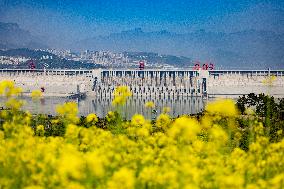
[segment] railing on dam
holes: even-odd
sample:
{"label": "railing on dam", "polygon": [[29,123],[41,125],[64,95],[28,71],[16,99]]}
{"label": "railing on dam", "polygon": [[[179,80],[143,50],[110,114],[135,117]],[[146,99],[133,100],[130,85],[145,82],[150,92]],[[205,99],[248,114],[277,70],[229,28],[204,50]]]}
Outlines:
{"label": "railing on dam", "polygon": [[[171,70],[159,69],[146,69],[142,70],[136,69],[0,69],[0,73],[9,73],[13,74],[26,73],[43,74],[54,75],[90,75],[95,73],[96,72],[100,72],[102,76],[103,75],[108,74],[112,74],[114,75],[126,73],[128,74],[135,73],[142,73],[144,76],[144,73],[148,73],[150,74],[160,72],[158,73],[164,74],[162,73],[167,73],[183,75],[186,73],[190,73],[190,75],[193,75],[199,72],[198,70],[176,69]],[[268,76],[266,75],[284,76],[284,69],[282,70],[271,70],[267,69],[269,70],[209,70],[209,75],[222,75],[226,74],[243,75],[247,75],[258,76],[263,75]]]}

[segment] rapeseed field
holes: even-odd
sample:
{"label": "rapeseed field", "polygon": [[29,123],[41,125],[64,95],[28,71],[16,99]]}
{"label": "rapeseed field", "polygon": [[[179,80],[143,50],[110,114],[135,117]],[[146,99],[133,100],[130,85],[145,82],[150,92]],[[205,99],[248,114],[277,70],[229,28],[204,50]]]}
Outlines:
{"label": "rapeseed field", "polygon": [[[204,115],[200,117],[181,116],[177,118],[171,118],[168,114],[169,109],[165,108],[164,113],[160,114],[155,121],[145,119],[144,115],[136,114],[129,120],[123,120],[117,111],[110,111],[102,124],[96,114],[91,114],[84,118],[79,119],[77,105],[72,102],[57,106],[58,117],[39,119],[21,108],[24,102],[16,98],[22,91],[9,81],[1,81],[0,86],[0,94],[6,98],[5,110],[0,112],[0,189],[12,189],[16,188],[33,189],[53,188],[82,189],[95,188],[102,189],[106,188],[113,189],[151,189],[167,189],[224,188],[244,188],[249,189],[264,188],[279,189],[284,188],[284,141],[281,127],[277,132],[279,138],[272,142],[262,122],[254,116],[252,110],[245,118],[248,122],[249,128],[243,128],[239,126],[237,120],[240,116],[234,101],[224,99],[209,103],[206,107]],[[131,94],[128,88],[123,86],[116,89],[113,103],[115,107],[122,106]],[[32,92],[32,98],[37,99],[42,98],[40,91]],[[144,108],[152,108],[155,104],[149,101]]]}

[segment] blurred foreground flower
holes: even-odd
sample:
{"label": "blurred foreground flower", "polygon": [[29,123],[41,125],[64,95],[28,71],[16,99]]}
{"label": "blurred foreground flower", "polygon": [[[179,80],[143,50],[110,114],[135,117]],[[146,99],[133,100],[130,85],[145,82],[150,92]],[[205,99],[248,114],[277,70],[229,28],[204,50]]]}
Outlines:
{"label": "blurred foreground flower", "polygon": [[276,76],[272,75],[273,76],[269,76],[261,82],[265,85],[272,86],[273,84],[273,82],[278,78]]}
{"label": "blurred foreground flower", "polygon": [[135,114],[132,118],[131,121],[132,125],[137,126],[143,125],[145,122],[146,121],[143,115],[139,114]]}
{"label": "blurred foreground flower", "polygon": [[111,189],[122,189],[120,188],[129,189],[133,189],[135,186],[135,181],[134,172],[131,170],[127,168],[121,168],[121,169],[114,173],[111,179],[108,183],[108,188]]}
{"label": "blurred foreground flower", "polygon": [[7,108],[14,110],[19,110],[25,103],[26,102],[22,100],[18,100],[14,98],[9,98],[6,102],[5,104]]}
{"label": "blurred foreground flower", "polygon": [[128,97],[132,96],[132,94],[129,88],[130,87],[124,86],[120,86],[116,88],[114,92],[114,101],[113,99],[112,103],[114,106],[119,105],[123,105],[125,104]]}
{"label": "blurred foreground flower", "polygon": [[167,114],[164,113],[160,114],[157,118],[156,123],[156,127],[160,129],[166,130],[169,126],[171,122],[170,116]]}
{"label": "blurred foreground flower", "polygon": [[88,123],[92,123],[90,122],[94,123],[98,121],[98,118],[96,114],[93,113],[89,114],[86,118],[86,122]]}
{"label": "blurred foreground flower", "polygon": [[162,112],[166,114],[170,112],[171,108],[170,110],[170,107],[164,107],[162,111]]}
{"label": "blurred foreground flower", "polygon": [[66,121],[73,123],[77,123],[79,119],[77,116],[78,112],[78,108],[76,103],[74,102],[68,102],[62,105],[57,105],[56,108],[56,112],[61,116],[66,119]]}
{"label": "blurred foreground flower", "polygon": [[32,90],[31,97],[33,100],[37,100],[41,98],[42,96],[42,92],[39,90],[34,90],[33,92]]}
{"label": "blurred foreground flower", "polygon": [[187,140],[191,140],[195,138],[193,137],[196,137],[197,133],[200,132],[201,128],[199,124],[196,119],[186,117],[186,115],[175,120],[172,126],[168,131],[169,136],[173,137],[174,138],[179,138],[179,137]]}
{"label": "blurred foreground flower", "polygon": [[[184,188],[283,188],[284,184],[283,158],[284,154],[283,125],[279,125],[274,135],[266,135],[266,130],[268,126],[261,123],[262,119],[255,120],[239,127],[234,115],[238,115],[233,102],[229,100],[222,100],[210,103],[206,107],[207,113],[198,119],[187,116],[171,119],[168,114],[160,114],[157,119],[150,122],[140,114],[135,114],[130,121],[124,120],[117,121],[120,115],[116,112],[108,112],[104,125],[98,125],[91,127],[84,127],[86,122],[92,123],[97,120],[96,114],[89,114],[85,121],[76,122],[78,110],[76,103],[70,102],[57,106],[58,117],[50,118],[46,116],[32,116],[29,112],[15,111],[11,108],[0,112],[0,188],[67,188],[86,189],[90,188],[129,189],[169,188],[173,189]],[[15,108],[21,107],[16,98],[8,98],[6,103]],[[235,130],[230,129],[232,124],[239,128]],[[227,119],[215,119],[223,116]],[[245,121],[242,116],[238,117]]]}
{"label": "blurred foreground flower", "polygon": [[18,96],[22,91],[22,89],[18,87],[16,87],[13,81],[12,81],[5,80],[0,82],[0,95],[7,96],[5,97]]}
{"label": "blurred foreground flower", "polygon": [[234,101],[230,99],[221,99],[213,102],[210,102],[206,105],[205,110],[210,114],[214,115],[218,115],[228,117],[232,117],[238,115],[238,111]]}
{"label": "blurred foreground flower", "polygon": [[145,107],[148,108],[154,108],[155,106],[154,102],[150,101],[149,101],[145,103]]}

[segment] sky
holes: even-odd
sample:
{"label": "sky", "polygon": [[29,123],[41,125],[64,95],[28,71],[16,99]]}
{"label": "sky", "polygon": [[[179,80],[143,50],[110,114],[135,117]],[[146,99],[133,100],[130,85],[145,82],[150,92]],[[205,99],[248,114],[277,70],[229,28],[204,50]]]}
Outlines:
{"label": "sky", "polygon": [[18,23],[20,27],[38,36],[43,36],[50,43],[58,42],[65,43],[72,42],[90,37],[101,35],[106,35],[140,27],[145,31],[153,31],[166,30],[177,33],[185,33],[192,32],[203,29],[207,31],[218,32],[236,32],[246,30],[267,30],[279,33],[284,33],[284,0],[159,0],[88,0],[81,1],[75,0],[0,0],[0,22],[11,22]]}

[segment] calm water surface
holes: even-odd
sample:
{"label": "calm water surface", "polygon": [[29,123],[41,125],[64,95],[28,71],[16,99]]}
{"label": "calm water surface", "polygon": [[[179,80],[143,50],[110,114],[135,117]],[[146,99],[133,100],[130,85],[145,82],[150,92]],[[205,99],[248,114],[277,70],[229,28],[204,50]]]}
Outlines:
{"label": "calm water surface", "polygon": [[[161,113],[163,107],[170,107],[171,110],[170,113],[171,116],[176,116],[186,114],[194,114],[199,112],[203,110],[206,100],[199,97],[189,97],[167,98],[157,98],[153,99],[140,97],[133,97],[129,98],[125,106],[120,110],[125,118],[129,118],[136,113],[142,114],[148,118],[153,118]],[[66,98],[67,97],[46,97],[38,101],[34,101],[28,97],[20,97],[27,102],[22,109],[27,110],[35,114],[41,113],[45,114],[56,115],[56,110],[55,112],[56,105],[61,104],[72,101],[78,103],[79,115],[84,117],[90,113],[96,113],[100,117],[104,117],[108,111],[113,110],[117,110],[111,105],[112,99],[110,98],[106,98],[88,97],[82,100]],[[155,108],[152,109],[146,109],[144,104],[148,101],[153,101],[155,104]],[[2,107],[4,105],[5,99],[1,97],[0,101]],[[153,109],[156,110],[157,113],[152,112]]]}

